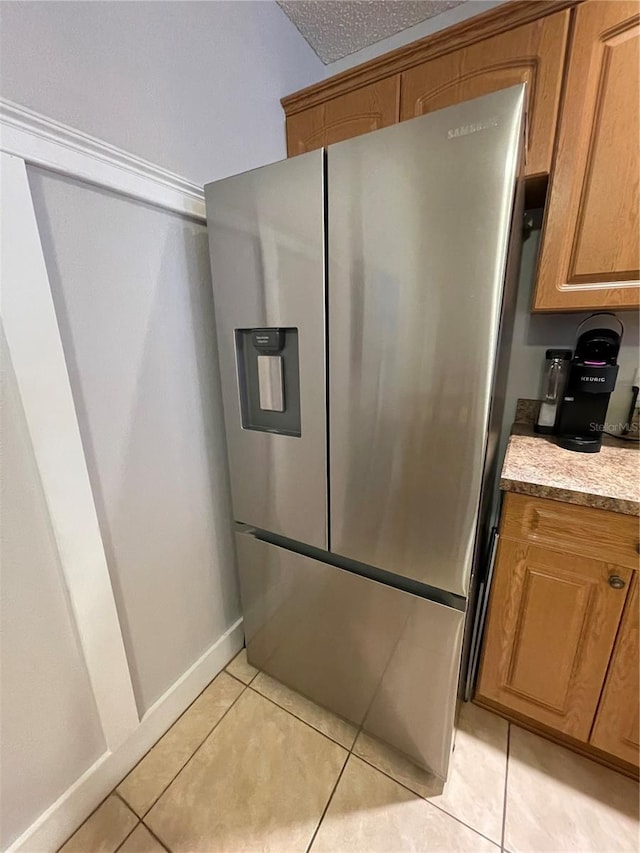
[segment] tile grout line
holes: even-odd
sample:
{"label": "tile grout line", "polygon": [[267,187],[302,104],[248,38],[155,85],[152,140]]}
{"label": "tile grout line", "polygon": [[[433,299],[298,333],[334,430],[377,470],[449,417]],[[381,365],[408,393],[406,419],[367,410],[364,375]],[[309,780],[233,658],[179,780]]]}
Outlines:
{"label": "tile grout line", "polygon": [[[242,690],[220,718],[195,749],[154,800],[152,804],[144,811],[143,815],[139,815],[116,789],[127,777],[144,759],[162,739],[169,729],[159,738],[125,777],[119,781],[117,786],[112,790],[105,800],[112,794],[116,794],[135,816],[141,822],[153,833],[150,827],[146,824],[145,819],[153,808],[164,794],[191,761],[207,740],[247,689],[251,689],[255,694],[260,696],[292,716],[318,733],[326,737],[332,742],[344,749],[346,748],[305,721],[297,717],[289,711],[251,687],[251,683],[256,678],[260,671],[256,673],[248,684],[230,672],[226,669],[220,670],[242,686]],[[193,701],[175,722],[177,722],[205,691],[220,673],[218,673]]]}
{"label": "tile grout line", "polygon": [[[480,831],[426,798],[419,793],[369,761],[361,755],[353,751],[360,735],[365,730],[361,724],[357,729],[356,735],[348,752],[347,758],[335,784],[334,788],[310,842],[307,853],[310,849],[325,816],[338,784],[350,757],[358,758],[370,767],[418,798],[423,802],[432,807],[469,830],[483,838],[496,847],[501,846],[497,842]],[[270,702],[293,717],[346,750],[346,747],[281,705],[249,685],[253,692]]]}
{"label": "tile grout line", "polygon": [[[169,850],[155,834],[145,819],[158,801],[192,760],[205,742],[244,693],[248,689],[300,722],[315,732],[341,748],[347,753],[344,762],[319,821],[307,848],[309,850],[315,838],[341,778],[362,727],[359,727],[349,749],[312,725],[276,702],[253,687],[251,685],[259,673],[256,673],[248,684],[225,669],[224,671],[237,682],[242,685],[243,689],[216,724],[198,746],[180,769],[165,787],[139,820],[152,835],[167,851]],[[123,801],[132,812],[134,810],[114,788],[114,792]],[[133,813],[138,817],[137,813]]]}
{"label": "tile grout line", "polygon": [[114,788],[109,796],[113,795],[121,801],[125,805],[128,810],[132,812],[139,822],[140,818],[137,814],[118,791]]}
{"label": "tile grout line", "polygon": [[[149,754],[193,706],[204,693],[219,676],[223,672],[241,683],[245,689],[248,686],[227,672],[226,668],[222,668],[198,694],[169,727],[168,729],[161,734],[158,738],[123,777],[118,782],[114,788],[112,789],[103,802],[112,794],[116,794],[134,814],[139,820],[143,819],[117,790],[117,789],[128,776],[136,770],[136,769]],[[91,817],[94,812],[92,812],[85,820],[81,826]],[[208,737],[216,726],[214,725],[205,738]],[[242,691],[234,701],[235,702],[244,691]],[[204,741],[196,747],[197,751]],[[154,805],[158,801],[154,800]],[[98,806],[94,811],[97,811]],[[148,810],[145,813],[146,816]],[[180,768],[179,773],[182,768]],[[165,788],[162,793],[164,793]]]}
{"label": "tile grout line", "polygon": [[326,805],[321,815],[305,853],[309,853],[326,815],[343,774],[352,755],[354,747],[363,728],[362,723],[357,727],[355,736],[349,749],[344,763],[337,778]]}
{"label": "tile grout line", "polygon": [[329,797],[307,847],[306,846],[305,853],[309,853],[319,831],[333,798],[351,755],[350,751],[346,757],[340,772],[332,789]]}
{"label": "tile grout line", "polygon": [[501,835],[501,851],[504,851],[506,826],[507,803],[508,787],[509,764],[510,756],[511,722],[508,723],[505,775],[504,793],[503,802],[502,830]]}
{"label": "tile grout line", "polygon": [[152,829],[152,828],[145,823],[143,819],[140,822],[147,830],[151,835],[158,843],[168,853],[170,853],[170,848],[163,842],[161,840]]}
{"label": "tile grout line", "polygon": [[[249,688],[256,694],[290,715],[317,733],[323,736],[349,753],[350,753],[353,747],[349,748],[307,721],[300,717],[296,714],[281,705],[273,699],[254,688],[249,685]],[[353,744],[355,744],[359,730],[358,731],[354,739]],[[327,711],[327,713],[333,713],[328,711]],[[343,718],[337,717],[342,720]]]}
{"label": "tile grout line", "polygon": [[250,685],[248,685],[253,692],[270,702],[274,705],[342,748],[348,751],[347,758],[317,827],[307,849],[308,853],[323,820],[336,788],[348,761],[352,755],[417,797],[422,801],[481,837],[485,838],[488,842],[497,847],[501,846],[499,842],[489,837],[480,831],[426,798],[410,787],[375,765],[358,753],[353,751],[360,735],[365,730],[361,724],[357,729],[356,735],[349,749],[305,720],[301,718],[269,697]]}
{"label": "tile grout line", "polygon": [[236,681],[241,684],[245,687],[250,687],[252,682],[253,682],[259,673],[252,677],[250,681],[247,683],[237,676],[230,672],[225,669],[224,672],[231,677]]}
{"label": "tile grout line", "polygon": [[[132,829],[118,846],[114,852],[117,853],[139,826],[143,826],[160,845],[163,849],[169,853],[169,849],[157,836],[150,827],[145,824],[142,818],[138,818],[137,822]],[[137,818],[138,816],[120,794],[114,789],[113,795],[118,798]]]}
{"label": "tile grout line", "polygon": [[246,683],[240,676],[236,675],[227,669],[236,659],[244,650],[246,653],[246,646],[244,646],[225,667],[223,671],[241,683],[246,687],[250,686],[251,682],[263,671],[258,669],[248,662],[248,658],[246,661],[247,665],[255,670],[255,674],[251,676],[250,680]]}
{"label": "tile grout line", "polygon": [[[108,793],[77,827],[73,831],[56,850],[59,853],[64,847],[74,836],[78,832],[82,826],[84,826],[111,796],[116,793],[114,788],[108,792]],[[128,809],[133,813],[136,818],[140,819],[127,803],[125,803]],[[119,797],[117,798],[121,799],[123,798]]]}
{"label": "tile grout line", "polygon": [[130,831],[116,848],[115,853],[119,850],[133,833],[140,824],[140,818],[126,802],[115,789],[109,794],[114,796],[122,802],[125,806],[138,820]]}
{"label": "tile grout line", "polygon": [[375,765],[358,753],[353,753],[354,757],[359,759],[373,769],[377,771],[428,805],[436,809],[440,812],[486,840],[496,847],[500,847],[499,843],[492,839],[476,828],[466,823],[461,819],[452,814],[423,796],[379,767]]}
{"label": "tile grout line", "polygon": [[[175,774],[154,800],[152,804],[147,808],[142,816],[138,816],[136,812],[133,813],[143,822],[149,813],[168,789],[187,766],[227,715],[247,689],[247,685],[241,683],[244,689],[238,695],[211,729],[204,738],[198,745],[186,761]],[[132,806],[128,807],[133,811]]]}
{"label": "tile grout line", "polygon": [[73,831],[64,841],[58,848],[56,848],[57,853],[61,853],[64,847],[78,831],[97,811],[108,798],[112,792],[110,792]]}
{"label": "tile grout line", "polygon": [[[269,697],[264,695],[250,684],[249,687],[255,693],[273,704],[319,734],[320,734],[346,751],[347,753],[345,760],[321,815],[317,825],[306,848],[305,853],[309,853],[332,801],[333,797],[344,772],[348,762],[353,753],[353,749],[362,730],[362,725],[356,727],[356,732],[350,747],[346,747],[295,714],[288,709],[280,705]],[[334,715],[342,720],[338,715]]]}
{"label": "tile grout line", "polygon": [[139,819],[134,826],[121,842],[115,849],[114,853],[117,853],[137,828],[142,823]]}
{"label": "tile grout line", "polygon": [[[244,692],[248,685],[233,676],[224,669],[220,671],[198,695],[193,701],[167,730],[149,749],[126,775],[117,784],[108,796],[115,794],[133,813],[141,823],[144,819],[173,782],[182,771],[208,738]],[[143,815],[139,815],[120,792],[117,789],[122,783],[138,766],[155,747],[159,744],[162,739],[181,718],[195,703],[214,681],[223,671],[244,687],[241,691],[217,722],[208,732],[201,742],[197,745],[192,753],[154,800],[150,807],[145,810]]]}
{"label": "tile grout line", "polygon": [[[347,752],[346,758],[334,785],[328,800],[306,850],[309,853],[328,810],[341,778],[352,755],[359,759],[372,768],[415,796],[428,805],[434,807],[440,812],[491,843],[498,847],[496,842],[484,834],[430,801],[411,788],[354,751],[355,746],[360,735],[364,730],[362,724],[357,728],[355,736],[349,748],[325,733],[252,686],[253,681],[261,671],[255,674],[248,684],[224,668],[223,671],[241,685],[243,689],[181,767],[154,800],[151,806],[145,811],[143,816],[138,815],[117,790],[117,785],[111,793],[115,794],[138,819],[138,822],[117,849],[124,843],[137,827],[140,822],[165,849],[169,850],[148,825],[145,820],[155,805],[195,756],[209,737],[215,730],[248,688],[254,693],[289,715]],[[503,813],[502,839],[504,839],[504,830],[506,803],[506,777],[505,779],[505,806]],[[508,760],[510,727],[509,725],[507,745],[507,774],[508,772]],[[164,734],[148,751],[140,760],[139,764],[162,738]],[[190,706],[194,704],[197,699],[207,688],[205,687]]]}
{"label": "tile grout line", "polygon": [[[113,795],[122,802],[138,821],[115,850],[118,851],[137,827],[141,823],[166,850],[168,849],[147,824],[145,819],[156,804],[200,749],[205,742],[244,693],[247,688],[292,716],[343,749],[348,750],[345,746],[319,730],[258,691],[250,685],[261,671],[256,672],[248,684],[230,672],[225,667],[207,684],[171,725],[149,748],[126,774],[117,783],[98,804],[65,840],[58,851],[86,824],[107,800]],[[219,675],[223,672],[242,686],[242,690],[220,718],[196,747],[190,756],[169,781],[143,815],[139,815],[117,789],[122,783],[141,763],[206,691]],[[362,727],[359,727],[344,764],[351,754]]]}

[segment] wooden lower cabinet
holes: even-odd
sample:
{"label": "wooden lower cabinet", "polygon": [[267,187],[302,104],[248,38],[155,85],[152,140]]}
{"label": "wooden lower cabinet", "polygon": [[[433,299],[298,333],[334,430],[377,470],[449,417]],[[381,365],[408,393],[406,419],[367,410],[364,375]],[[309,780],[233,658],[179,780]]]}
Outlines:
{"label": "wooden lower cabinet", "polygon": [[566,10],[429,60],[402,73],[400,119],[405,120],[521,83],[527,83],[528,147],[526,154],[525,175],[532,176],[550,172],[560,96],[570,13]]}
{"label": "wooden lower cabinet", "polygon": [[397,123],[399,114],[400,76],[396,75],[368,85],[305,110],[287,116],[286,130],[288,156],[296,155],[341,141]]}
{"label": "wooden lower cabinet", "polygon": [[[597,560],[540,547],[523,541],[501,538],[493,581],[477,695],[578,740],[588,741],[621,617],[632,570]],[[625,587],[618,589],[611,585],[612,576],[620,578]]]}
{"label": "wooden lower cabinet", "polygon": [[636,578],[631,591],[614,651],[592,734],[590,740],[591,745],[632,764],[637,764],[640,747],[639,724],[639,677],[640,665],[639,606],[638,583]]}
{"label": "wooden lower cabinet", "polygon": [[525,495],[507,493],[504,498],[498,551],[491,588],[476,701],[518,723],[637,778],[639,765],[640,643],[639,588],[640,547],[637,517]]}

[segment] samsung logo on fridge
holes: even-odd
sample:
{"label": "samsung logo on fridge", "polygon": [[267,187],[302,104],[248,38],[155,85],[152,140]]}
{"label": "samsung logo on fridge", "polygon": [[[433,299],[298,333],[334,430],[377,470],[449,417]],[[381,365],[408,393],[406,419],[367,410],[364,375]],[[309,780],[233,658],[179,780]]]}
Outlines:
{"label": "samsung logo on fridge", "polygon": [[454,128],[448,130],[447,135],[447,139],[452,139],[465,136],[484,130],[498,126],[498,122],[497,118],[491,118],[487,120],[476,122]]}

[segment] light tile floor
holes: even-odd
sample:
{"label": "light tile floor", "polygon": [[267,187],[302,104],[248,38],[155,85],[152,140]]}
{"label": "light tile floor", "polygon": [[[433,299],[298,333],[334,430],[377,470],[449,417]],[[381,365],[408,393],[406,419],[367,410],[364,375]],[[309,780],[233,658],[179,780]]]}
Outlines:
{"label": "light tile floor", "polygon": [[357,853],[409,851],[506,851],[510,853],[638,851],[639,842],[637,783],[525,731],[474,705],[462,705],[449,779],[444,787],[391,749],[251,667],[243,650],[216,678],[62,848],[62,853],[179,853],[248,851]]}

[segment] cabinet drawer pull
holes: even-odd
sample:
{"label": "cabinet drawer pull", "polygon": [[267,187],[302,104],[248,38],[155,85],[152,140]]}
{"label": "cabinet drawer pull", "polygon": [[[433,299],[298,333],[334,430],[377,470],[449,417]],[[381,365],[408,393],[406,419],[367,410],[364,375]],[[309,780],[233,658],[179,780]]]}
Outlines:
{"label": "cabinet drawer pull", "polygon": [[615,589],[623,589],[626,585],[626,581],[622,577],[615,575],[610,575],[608,581],[610,586]]}

